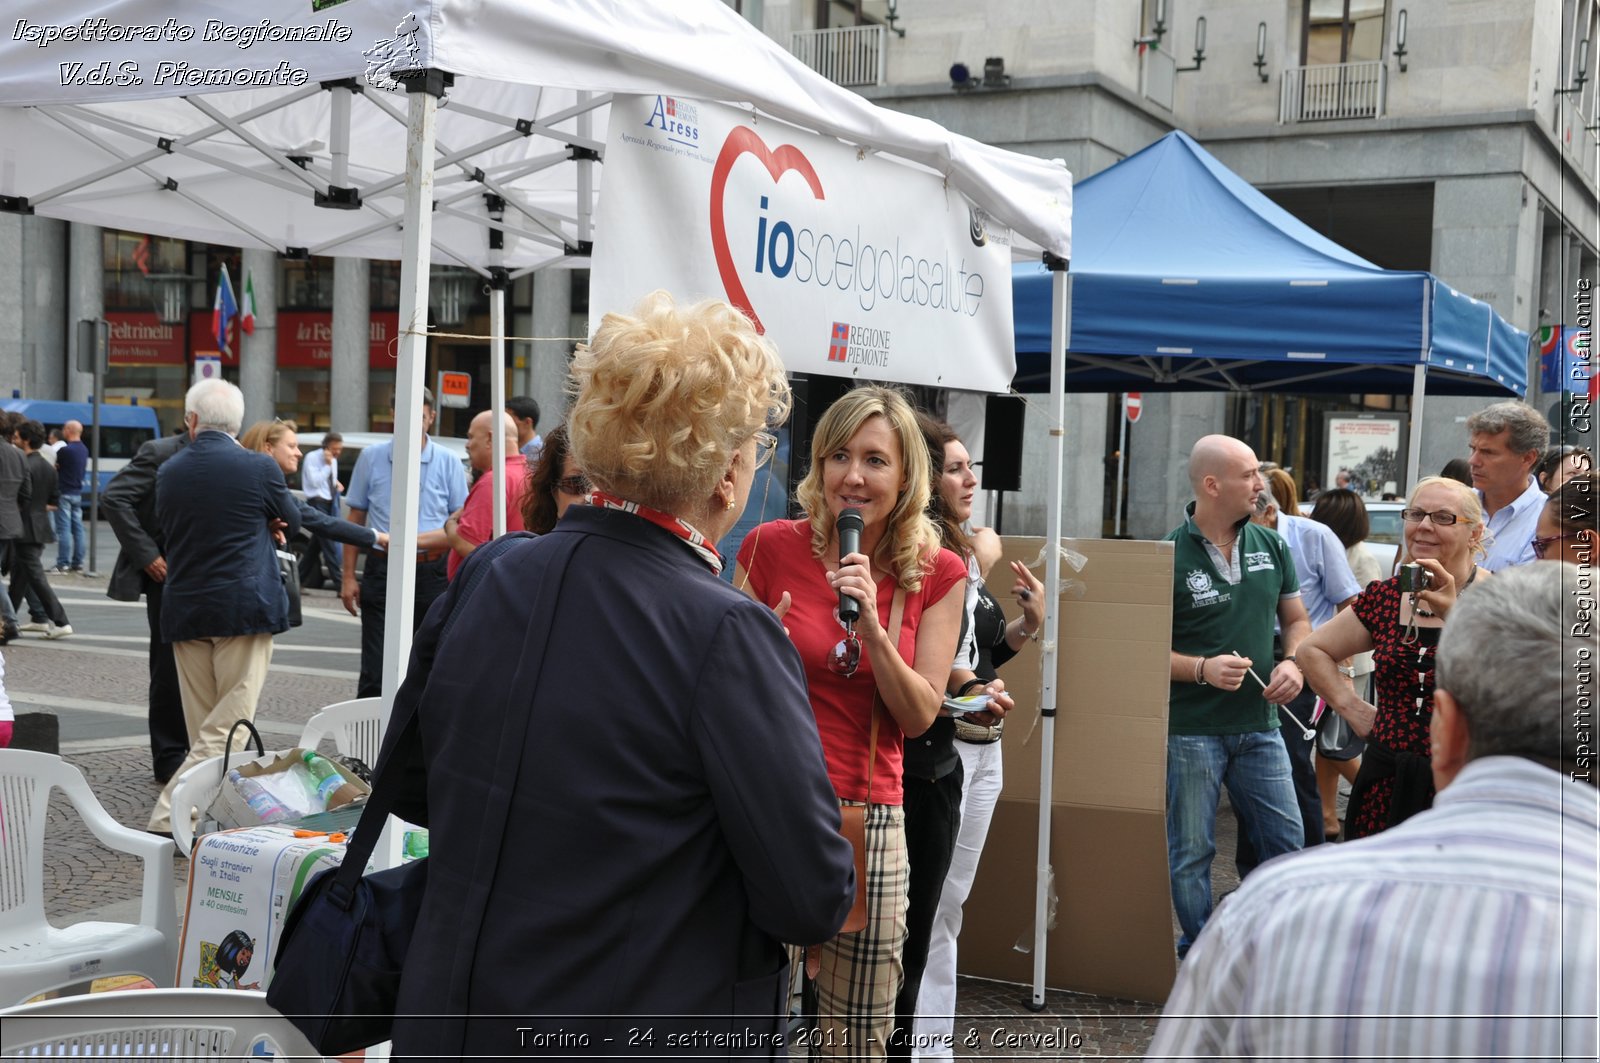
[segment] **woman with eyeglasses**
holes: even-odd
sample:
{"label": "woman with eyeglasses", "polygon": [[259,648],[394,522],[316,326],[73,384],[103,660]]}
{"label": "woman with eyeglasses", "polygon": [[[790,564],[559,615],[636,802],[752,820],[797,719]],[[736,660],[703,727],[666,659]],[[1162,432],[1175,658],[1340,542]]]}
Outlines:
{"label": "woman with eyeglasses", "polygon": [[[903,977],[901,959],[906,930],[908,876],[903,807],[903,742],[926,733],[941,709],[959,632],[965,596],[965,564],[941,542],[926,512],[931,490],[931,462],[913,410],[901,392],[881,387],[859,387],[840,398],[819,419],[812,442],[810,470],[796,492],[805,517],[763,523],[745,537],[734,582],[780,615],[800,655],[833,788],[841,805],[865,805],[866,927],[828,941],[805,965],[814,982],[819,1029],[811,1044],[819,1055],[884,1058]],[[839,521],[847,510],[859,516],[859,547],[841,557]],[[854,603],[860,617],[851,624],[840,620],[841,596]]]}
{"label": "woman with eyeglasses", "polygon": [[[395,713],[415,705],[422,736],[408,748],[384,751],[410,770],[401,814],[433,831],[427,885],[401,983],[393,1039],[396,1056],[512,1057],[536,1043],[592,1046],[585,1051],[674,1054],[668,1035],[725,1055],[770,1055],[786,1026],[789,962],[783,943],[825,941],[841,926],[853,897],[850,847],[843,837],[797,654],[775,615],[719,579],[724,560],[714,546],[739,520],[765,449],[764,428],[787,414],[790,393],[778,354],[739,310],[721,300],[682,306],[656,291],[631,314],[608,313],[571,362],[575,396],[566,424],[569,449],[593,485],[592,505],[574,506],[552,529],[492,553],[477,550],[420,628]],[[503,835],[486,836],[485,819],[503,811]],[[495,766],[516,764],[510,781]]]}
{"label": "woman with eyeglasses", "polygon": [[526,530],[539,534],[548,533],[566,513],[570,506],[585,504],[592,487],[570,451],[566,426],[562,424],[545,435],[539,457],[533,461],[522,502],[523,525]]}
{"label": "woman with eyeglasses", "polygon": [[[302,455],[298,445],[297,424],[293,421],[275,420],[254,423],[239,436],[240,445],[246,449],[262,452],[273,458],[286,477],[297,471]],[[312,507],[303,496],[295,496],[300,513],[302,528],[316,536],[363,548],[387,549],[389,538],[387,532],[378,532],[369,527],[358,525]],[[316,547],[314,541],[308,548]]]}
{"label": "woman with eyeglasses", "polygon": [[[1486,533],[1479,496],[1470,487],[1441,476],[1420,480],[1402,514],[1405,554],[1399,575],[1372,584],[1351,604],[1299,645],[1297,660],[1311,686],[1367,743],[1347,808],[1344,836],[1354,839],[1375,834],[1431,806],[1434,794],[1429,735],[1433,703],[1435,654],[1444,618],[1458,593],[1489,576],[1474,560],[1485,552]],[[1372,650],[1376,706],[1362,698],[1336,662]],[[1419,571],[1428,574],[1428,589],[1414,589]]]}
{"label": "woman with eyeglasses", "polygon": [[1588,470],[1573,476],[1551,494],[1541,512],[1532,546],[1538,560],[1566,561],[1589,569],[1600,560],[1595,550],[1600,543],[1600,534],[1597,530],[1597,508],[1600,504],[1600,475]]}

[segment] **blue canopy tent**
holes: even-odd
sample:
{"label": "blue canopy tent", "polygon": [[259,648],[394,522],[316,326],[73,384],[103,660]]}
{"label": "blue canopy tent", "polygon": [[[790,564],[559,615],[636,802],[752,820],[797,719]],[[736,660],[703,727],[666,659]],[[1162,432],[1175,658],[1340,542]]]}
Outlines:
{"label": "blue canopy tent", "polygon": [[[1413,392],[1413,418],[1420,418],[1424,389],[1437,394],[1523,396],[1527,387],[1528,336],[1505,321],[1488,304],[1460,293],[1428,272],[1383,270],[1309,228],[1215,159],[1186,134],[1177,131],[1075,186],[1071,299],[1066,354],[1066,390],[1081,392],[1110,391],[1272,390],[1306,393]],[[1049,382],[1052,275],[1041,265],[1025,264],[1013,269],[1018,390],[1043,389]],[[1421,433],[1412,432],[1410,480],[1415,483]]]}

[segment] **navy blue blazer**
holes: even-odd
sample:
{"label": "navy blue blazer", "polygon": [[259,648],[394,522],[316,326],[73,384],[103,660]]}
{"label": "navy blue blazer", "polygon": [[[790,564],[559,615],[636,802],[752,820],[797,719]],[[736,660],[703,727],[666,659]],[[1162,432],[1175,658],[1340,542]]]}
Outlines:
{"label": "navy blue blazer", "polygon": [[156,507],[168,570],[163,594],[162,639],[167,642],[287,631],[289,602],[281,576],[269,525],[274,518],[286,522],[285,534],[293,536],[300,526],[300,511],[275,461],[266,454],[244,450],[233,438],[219,431],[205,431],[156,469]]}
{"label": "navy blue blazer", "polygon": [[[572,508],[553,532],[496,556],[443,643],[440,632],[468,579],[466,566],[425,617],[395,706],[419,698],[420,749],[384,751],[410,772],[398,814],[431,826],[427,892],[405,966],[393,1037],[396,1055],[520,1056],[516,1027],[589,1034],[588,1049],[541,1048],[541,1059],[608,1050],[625,1054],[629,1028],[653,1026],[656,1052],[666,1056],[784,1055],[775,1038],[786,1022],[788,961],[780,942],[815,943],[834,937],[854,898],[853,850],[838,832],[839,818],[797,653],[772,611],[721,581],[681,540],[634,515],[584,506]],[[545,560],[564,536],[582,536],[565,571],[547,651],[520,688],[513,689],[537,586],[552,575]],[[490,788],[504,721],[509,713],[532,714],[511,793]],[[664,1046],[672,1015],[681,1028],[723,1037],[686,1051]],[[505,839],[482,836],[483,808],[510,801]]]}

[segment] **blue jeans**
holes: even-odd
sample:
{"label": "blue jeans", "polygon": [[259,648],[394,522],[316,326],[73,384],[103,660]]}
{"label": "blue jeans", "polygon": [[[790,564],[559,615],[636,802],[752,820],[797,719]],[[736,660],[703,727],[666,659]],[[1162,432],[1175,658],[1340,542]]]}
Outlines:
{"label": "blue jeans", "polygon": [[1302,847],[1303,828],[1286,751],[1276,730],[1229,735],[1169,735],[1167,742],[1167,833],[1172,894],[1182,932],[1177,953],[1184,957],[1212,911],[1211,868],[1215,853],[1215,820],[1222,785],[1227,786],[1232,805],[1240,812],[1245,830],[1262,862]]}
{"label": "blue jeans", "polygon": [[86,537],[82,517],[83,500],[81,494],[62,493],[59,498],[58,507],[54,514],[54,528],[58,545],[57,567],[82,567],[86,551]]}

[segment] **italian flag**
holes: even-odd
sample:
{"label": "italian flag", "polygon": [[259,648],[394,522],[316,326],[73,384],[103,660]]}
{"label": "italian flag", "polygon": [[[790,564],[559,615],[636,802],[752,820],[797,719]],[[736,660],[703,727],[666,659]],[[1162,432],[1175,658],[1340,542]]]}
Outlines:
{"label": "italian flag", "polygon": [[243,295],[242,312],[240,324],[242,331],[246,334],[253,334],[255,323],[255,299],[253,287],[253,275],[247,272],[247,279]]}

